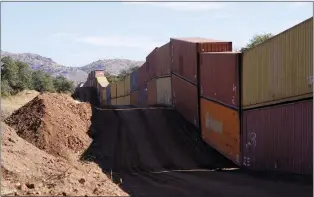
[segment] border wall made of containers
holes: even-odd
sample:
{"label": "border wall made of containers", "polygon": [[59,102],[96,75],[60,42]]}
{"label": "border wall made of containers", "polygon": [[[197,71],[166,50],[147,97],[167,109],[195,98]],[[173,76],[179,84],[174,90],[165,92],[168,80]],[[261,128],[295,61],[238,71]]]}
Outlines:
{"label": "border wall made of containers", "polygon": [[310,18],[258,45],[241,53],[232,51],[232,42],[206,39],[202,38],[171,38],[169,42],[162,46],[154,48],[148,56],[142,66],[133,72],[122,81],[106,86],[106,104],[117,105],[149,106],[158,105],[172,106],[199,129],[204,141],[239,166],[250,170],[271,171],[300,174],[312,174],[313,164],[313,18]]}

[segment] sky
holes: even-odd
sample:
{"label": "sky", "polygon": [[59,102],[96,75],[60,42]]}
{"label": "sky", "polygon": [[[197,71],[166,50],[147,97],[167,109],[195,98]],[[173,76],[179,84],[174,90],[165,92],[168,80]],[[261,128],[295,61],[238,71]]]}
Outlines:
{"label": "sky", "polygon": [[313,16],[313,3],[305,2],[201,2],[97,2],[1,2],[1,50],[16,53],[23,53],[28,52],[51,58],[58,63],[67,66],[83,66],[99,59],[110,59],[119,58],[143,61],[154,48],[167,43],[171,37],[201,37],[222,40],[232,41],[234,48],[239,48],[245,45],[255,34],[264,33],[270,33],[277,34]]}

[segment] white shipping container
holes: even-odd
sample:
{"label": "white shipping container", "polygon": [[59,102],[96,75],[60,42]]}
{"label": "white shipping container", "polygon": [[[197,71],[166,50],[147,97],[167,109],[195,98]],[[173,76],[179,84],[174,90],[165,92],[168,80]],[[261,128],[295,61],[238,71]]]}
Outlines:
{"label": "white shipping container", "polygon": [[171,77],[167,77],[163,78],[159,78],[156,80],[157,92],[157,104],[161,104],[171,106],[172,104],[172,92]]}

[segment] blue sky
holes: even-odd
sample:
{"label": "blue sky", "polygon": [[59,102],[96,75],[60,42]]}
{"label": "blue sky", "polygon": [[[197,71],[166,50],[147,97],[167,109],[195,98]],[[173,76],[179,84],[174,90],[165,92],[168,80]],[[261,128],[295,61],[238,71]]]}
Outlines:
{"label": "blue sky", "polygon": [[254,34],[268,32],[276,34],[308,18],[313,16],[313,4],[302,2],[278,2],[266,3],[247,2],[243,3],[237,2],[191,2],[165,3],[141,2],[137,3],[131,2],[53,2],[16,3],[18,2],[1,3],[1,50],[18,53],[28,52],[35,53],[51,58],[58,63],[68,66],[82,66],[100,59],[125,58],[135,60],[145,60],[146,55],[156,46],[160,46],[169,41],[169,37],[201,37],[232,41],[234,46],[238,48],[246,44]]}

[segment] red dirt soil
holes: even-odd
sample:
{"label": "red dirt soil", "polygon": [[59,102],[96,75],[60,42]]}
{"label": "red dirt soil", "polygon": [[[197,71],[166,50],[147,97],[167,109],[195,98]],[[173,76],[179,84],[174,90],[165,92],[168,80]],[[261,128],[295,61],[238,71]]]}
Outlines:
{"label": "red dirt soil", "polygon": [[39,148],[55,156],[60,156],[71,160],[73,155],[80,154],[82,150],[86,149],[91,141],[91,140],[86,133],[88,130],[90,125],[91,111],[91,106],[87,103],[81,103],[74,101],[69,95],[63,94],[45,93],[38,96],[16,111],[9,117],[4,122],[17,131],[18,135]]}

